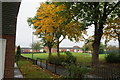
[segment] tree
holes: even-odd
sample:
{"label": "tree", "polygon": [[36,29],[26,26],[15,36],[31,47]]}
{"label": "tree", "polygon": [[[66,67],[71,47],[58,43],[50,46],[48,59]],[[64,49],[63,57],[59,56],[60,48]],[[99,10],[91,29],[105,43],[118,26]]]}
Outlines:
{"label": "tree", "polygon": [[90,36],[87,38],[86,39],[84,35],[87,35],[88,36],[86,33],[84,34],[82,35],[81,40],[82,41],[84,41],[83,50],[85,52],[90,50],[90,51],[94,50],[92,48],[93,38],[95,37],[91,36]]}
{"label": "tree", "polygon": [[16,56],[17,55],[19,55],[20,57],[21,53],[21,49],[19,45],[17,48]]}
{"label": "tree", "polygon": [[[42,35],[40,34],[44,35],[45,42],[54,43],[57,45],[57,50],[58,56],[60,55],[59,52],[59,45],[63,40],[64,38],[65,40],[66,36],[70,39],[73,40],[73,39],[77,41],[80,37],[79,37],[81,34],[80,28],[81,24],[77,21],[70,21],[70,22],[66,24],[66,21],[70,18],[72,18],[72,14],[71,16],[68,12],[63,15],[65,16],[61,16],[61,12],[62,12],[67,8],[64,4],[62,5],[57,5],[54,3],[44,4],[46,3],[41,3],[41,4],[38,10],[37,9],[37,13],[35,17],[34,18],[30,18],[29,17],[28,22],[31,26],[32,23],[34,27],[36,30],[36,34],[38,35]],[[61,40],[59,39],[62,38]]]}
{"label": "tree", "polygon": [[15,57],[15,60],[17,63],[20,58],[21,54],[21,49],[19,45],[17,48],[17,49]]}
{"label": "tree", "polygon": [[94,42],[87,42],[89,43],[85,43],[83,46],[83,50],[84,52],[89,51],[93,52],[91,51],[93,51],[92,44]]}
{"label": "tree", "polygon": [[116,40],[118,40],[119,46],[119,51],[120,49],[120,17],[115,18],[114,20],[110,20],[106,22],[106,25],[104,29],[104,34],[103,34],[107,41],[108,40],[109,41],[113,39]]}
{"label": "tree", "polygon": [[118,50],[119,48],[115,46],[109,45],[108,47],[107,45],[107,50]]}
{"label": "tree", "polygon": [[100,54],[104,54],[105,49],[105,45],[101,42],[100,44],[99,53]]}
{"label": "tree", "polygon": [[[84,49],[85,47],[85,51],[89,51],[93,52],[93,48],[92,45],[94,40],[94,36],[89,36],[89,37],[85,39],[84,37],[85,41],[84,39],[85,43],[83,46]],[[100,42],[100,44],[99,53],[104,52],[105,46],[105,44],[104,46],[102,42]]]}
{"label": "tree", "polygon": [[49,57],[52,55],[51,52],[52,47],[54,46],[54,42],[49,41],[47,40],[43,37],[42,39],[41,37],[41,42],[43,42],[43,45],[44,47],[47,46],[49,50]]}
{"label": "tree", "polygon": [[36,50],[36,51],[41,49],[42,47],[42,43],[39,42],[35,42],[31,44],[32,49]]}
{"label": "tree", "polygon": [[[93,24],[95,29],[94,34],[94,41],[92,46],[93,46],[92,60],[92,64],[95,65],[97,65],[99,61],[99,53],[98,55],[99,51],[99,50],[101,38],[103,34],[103,30],[105,23],[107,20],[108,19],[113,19],[116,15],[114,14],[117,14],[119,10],[120,5],[120,1],[118,2],[111,2],[113,3],[109,2],[77,2],[69,3],[69,6],[68,10],[70,10],[74,13],[73,16],[74,14],[74,19],[81,21],[83,21],[83,23],[84,23],[86,27],[91,25]],[[68,5],[68,3],[65,4],[67,5]],[[64,4],[66,3],[62,3]]]}

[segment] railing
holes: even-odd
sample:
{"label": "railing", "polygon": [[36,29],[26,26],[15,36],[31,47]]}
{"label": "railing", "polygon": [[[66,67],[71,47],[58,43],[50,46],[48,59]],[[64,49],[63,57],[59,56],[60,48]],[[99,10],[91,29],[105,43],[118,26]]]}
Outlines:
{"label": "railing", "polygon": [[[106,79],[109,80],[107,79],[112,80],[120,80],[120,65],[116,66],[117,65],[109,65],[109,67],[103,66],[92,67],[90,66],[87,68],[92,68],[93,70],[87,75],[90,75],[85,78],[94,78],[94,80],[97,80],[98,78],[102,79]],[[66,76],[72,76],[73,72],[72,74],[70,70],[69,72],[66,68],[61,67],[63,68],[57,66],[56,64],[49,64],[49,61],[45,59],[38,58],[35,60],[34,60],[30,58],[23,57],[24,59],[29,60],[33,62],[33,64],[40,66],[40,67],[48,70],[56,74]],[[56,60],[55,63],[57,62]]]}
{"label": "railing", "polygon": [[[46,69],[50,70],[56,74],[57,74],[56,64],[52,64],[51,69],[48,68],[49,62],[49,61],[45,59],[38,58],[35,60],[37,60],[36,64],[37,63],[36,65],[38,65],[42,68],[46,68]],[[49,65],[49,67],[50,67],[50,66]]]}

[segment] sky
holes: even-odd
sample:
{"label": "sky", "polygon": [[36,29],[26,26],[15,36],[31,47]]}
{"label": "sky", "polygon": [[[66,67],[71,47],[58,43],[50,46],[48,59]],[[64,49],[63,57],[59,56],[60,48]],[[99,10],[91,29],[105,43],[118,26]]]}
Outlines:
{"label": "sky", "polygon": [[[43,1],[47,1],[45,0],[22,0],[19,11],[18,16],[17,23],[16,38],[16,43],[17,47],[19,45],[22,47],[30,47],[30,46],[32,42],[32,37],[33,37],[33,42],[34,42],[41,40],[37,38],[37,36],[32,36],[32,35],[33,29],[28,25],[27,20],[28,17],[34,17],[36,13],[37,8],[39,7],[41,2]],[[78,46],[82,47],[84,43],[85,42],[80,42],[74,43],[76,42],[71,42],[70,40],[66,39],[64,39],[60,45],[60,47],[69,47]],[[87,30],[89,35],[93,35],[94,33],[94,28],[92,27]],[[113,41],[113,40],[109,42],[109,45],[113,45],[118,46],[118,41]],[[104,42],[104,40],[101,41]]]}

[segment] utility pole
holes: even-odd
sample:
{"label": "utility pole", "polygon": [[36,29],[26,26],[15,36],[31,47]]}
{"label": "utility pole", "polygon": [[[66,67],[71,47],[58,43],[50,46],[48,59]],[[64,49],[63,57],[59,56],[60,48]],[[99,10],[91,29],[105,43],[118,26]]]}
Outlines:
{"label": "utility pole", "polygon": [[35,32],[32,32],[32,60],[33,58],[33,33]]}
{"label": "utility pole", "polygon": [[86,42],[85,44],[86,39],[84,42],[84,54],[86,50]]}

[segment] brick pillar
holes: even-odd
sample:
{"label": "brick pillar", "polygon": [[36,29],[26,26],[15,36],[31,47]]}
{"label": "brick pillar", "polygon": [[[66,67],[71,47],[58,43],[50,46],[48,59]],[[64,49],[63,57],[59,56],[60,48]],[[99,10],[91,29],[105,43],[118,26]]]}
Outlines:
{"label": "brick pillar", "polygon": [[2,35],[2,38],[5,39],[6,39],[6,47],[5,62],[5,67],[4,74],[4,78],[13,78],[14,76],[14,65],[15,51],[15,42],[16,28],[17,15],[19,10],[20,2],[2,2],[2,30],[1,29],[0,31],[1,31],[3,32],[1,33],[0,34],[1,35]]}
{"label": "brick pillar", "polygon": [[2,35],[2,38],[5,39],[6,39],[6,48],[5,61],[5,71],[4,74],[5,72],[4,77],[7,78],[13,78],[14,74],[14,64],[15,50],[15,35]]}

